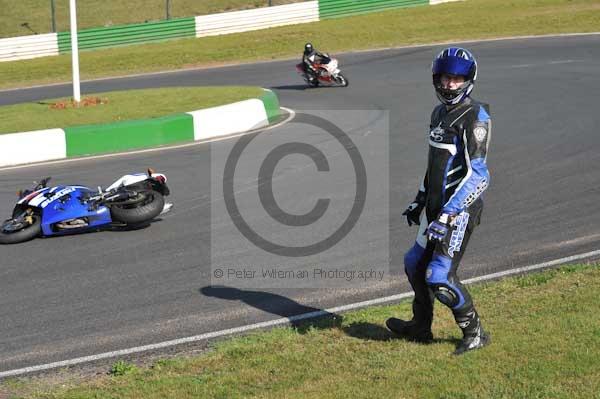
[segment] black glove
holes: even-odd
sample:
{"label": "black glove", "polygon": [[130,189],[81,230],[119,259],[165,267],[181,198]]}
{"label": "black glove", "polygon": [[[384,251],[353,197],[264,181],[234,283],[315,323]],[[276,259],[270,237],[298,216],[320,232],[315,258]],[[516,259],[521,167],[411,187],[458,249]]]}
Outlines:
{"label": "black glove", "polygon": [[425,206],[425,201],[426,197],[424,192],[419,191],[419,192],[415,199],[407,208],[402,214],[402,215],[406,216],[408,225],[412,227],[412,224],[420,225],[420,216],[422,211]]}

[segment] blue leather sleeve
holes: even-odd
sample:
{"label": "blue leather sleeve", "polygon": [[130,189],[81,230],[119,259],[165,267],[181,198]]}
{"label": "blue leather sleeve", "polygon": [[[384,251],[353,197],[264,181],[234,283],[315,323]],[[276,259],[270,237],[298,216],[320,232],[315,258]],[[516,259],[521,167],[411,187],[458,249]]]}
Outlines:
{"label": "blue leather sleeve", "polygon": [[470,173],[461,184],[450,199],[443,208],[441,212],[452,214],[457,214],[461,212],[475,201],[488,186],[490,177],[488,169],[484,158],[479,158],[470,161]]}

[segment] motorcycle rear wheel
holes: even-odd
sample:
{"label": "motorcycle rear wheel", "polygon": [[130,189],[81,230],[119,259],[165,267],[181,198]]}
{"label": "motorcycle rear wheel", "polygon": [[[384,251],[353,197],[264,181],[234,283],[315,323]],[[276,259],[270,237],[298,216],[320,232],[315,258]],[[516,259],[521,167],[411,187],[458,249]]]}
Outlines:
{"label": "motorcycle rear wheel", "polygon": [[14,244],[23,242],[31,240],[36,237],[41,235],[42,231],[41,226],[41,219],[38,215],[34,215],[34,220],[33,224],[27,225],[20,229],[15,231],[6,231],[5,228],[6,225],[14,221],[14,219],[8,219],[3,222],[0,228],[0,244]]}
{"label": "motorcycle rear wheel", "polygon": [[147,222],[153,219],[160,214],[164,206],[164,197],[156,191],[152,190],[146,190],[137,192],[137,197],[124,203],[120,204],[119,203],[107,204],[110,208],[111,216],[114,221],[129,224],[138,224]]}

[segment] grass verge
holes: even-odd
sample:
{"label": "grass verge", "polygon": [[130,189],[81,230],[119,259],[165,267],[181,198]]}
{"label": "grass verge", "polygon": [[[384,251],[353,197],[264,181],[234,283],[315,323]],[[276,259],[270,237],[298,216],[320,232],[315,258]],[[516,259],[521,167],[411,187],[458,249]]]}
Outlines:
{"label": "grass verge", "polygon": [[[402,9],[353,17],[244,33],[198,39],[185,39],[160,43],[80,52],[81,75],[83,79],[232,63],[300,56],[304,43],[310,39],[318,48],[334,53],[351,50],[388,47],[414,44],[523,35],[575,32],[597,32],[600,25],[600,0],[468,0],[461,2]],[[65,82],[71,79],[70,54],[55,57],[0,63],[1,88],[10,88],[57,82]]]}
{"label": "grass verge", "polygon": [[217,106],[253,98],[258,98],[264,93],[262,89],[257,87],[183,87],[121,91],[98,93],[88,96],[101,99],[104,103],[93,106],[76,108],[54,109],[53,104],[66,102],[71,99],[58,99],[0,107],[0,118],[3,122],[0,126],[0,134],[54,128],[61,128],[71,126],[114,122],[123,120],[146,119]]}
{"label": "grass verge", "polygon": [[409,303],[370,308],[303,325],[297,328],[279,328],[217,343],[211,352],[198,357],[157,361],[152,368],[141,368],[116,362],[109,375],[82,382],[64,382],[60,385],[48,386],[38,381],[33,383],[15,379],[4,383],[24,398],[194,398],[199,397],[222,398],[374,398],[379,397],[414,398],[600,398],[600,316],[597,311],[600,307],[600,267],[596,265],[575,265],[474,286],[472,291],[486,327],[492,333],[492,343],[489,347],[458,357],[450,355],[460,334],[448,310],[437,305],[434,326],[435,344],[420,345],[393,338],[382,326],[387,317],[410,315]]}

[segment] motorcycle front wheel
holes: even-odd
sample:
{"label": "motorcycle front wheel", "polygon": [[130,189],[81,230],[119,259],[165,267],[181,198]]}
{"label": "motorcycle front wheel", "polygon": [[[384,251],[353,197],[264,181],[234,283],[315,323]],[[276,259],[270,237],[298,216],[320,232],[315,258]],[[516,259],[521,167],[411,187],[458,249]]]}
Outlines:
{"label": "motorcycle front wheel", "polygon": [[340,74],[337,75],[335,79],[337,83],[337,84],[343,87],[347,87],[349,85],[349,81],[348,80],[345,76],[340,73]]}
{"label": "motorcycle front wheel", "polygon": [[148,222],[160,214],[164,206],[164,197],[159,193],[153,190],[138,191],[135,197],[124,202],[111,203],[107,204],[110,208],[111,216],[113,220],[119,222],[127,224],[138,224]]}
{"label": "motorcycle front wheel", "polygon": [[33,215],[33,223],[20,222],[14,218],[5,220],[0,228],[0,244],[14,244],[28,241],[40,235],[42,231],[41,226],[41,218],[37,215]]}

